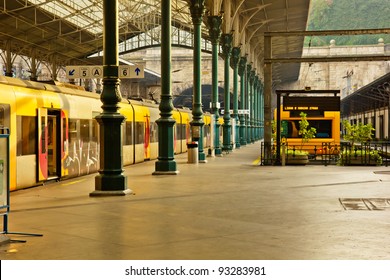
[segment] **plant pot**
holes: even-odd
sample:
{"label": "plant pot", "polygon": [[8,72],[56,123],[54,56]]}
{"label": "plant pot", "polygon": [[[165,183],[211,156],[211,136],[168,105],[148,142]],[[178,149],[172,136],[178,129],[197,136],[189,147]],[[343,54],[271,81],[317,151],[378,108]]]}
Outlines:
{"label": "plant pot", "polygon": [[309,162],[308,155],[299,155],[291,156],[293,155],[288,155],[286,162],[287,165],[305,165]]}

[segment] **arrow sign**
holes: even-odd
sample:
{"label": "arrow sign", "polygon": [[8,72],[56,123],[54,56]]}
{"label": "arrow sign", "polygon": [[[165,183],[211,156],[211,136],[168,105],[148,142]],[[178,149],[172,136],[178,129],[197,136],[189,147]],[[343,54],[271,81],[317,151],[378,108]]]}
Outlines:
{"label": "arrow sign", "polygon": [[144,78],[144,67],[140,65],[119,65],[119,78],[123,79],[130,78]]}
{"label": "arrow sign", "polygon": [[133,70],[134,68],[133,73],[136,75],[132,75],[131,78],[144,78],[144,66],[142,65],[134,65],[133,68],[134,66]]}
{"label": "arrow sign", "polygon": [[79,66],[66,66],[66,75],[68,79],[72,79],[79,78]]}

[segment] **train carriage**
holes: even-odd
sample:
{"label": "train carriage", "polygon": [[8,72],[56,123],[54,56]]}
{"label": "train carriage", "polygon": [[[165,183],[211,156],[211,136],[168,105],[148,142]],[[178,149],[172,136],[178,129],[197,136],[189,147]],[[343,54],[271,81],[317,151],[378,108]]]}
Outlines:
{"label": "train carriage", "polygon": [[[9,77],[0,76],[0,91],[2,95],[0,101],[0,125],[10,129],[10,190],[15,190],[42,184],[49,180],[58,180],[87,174],[98,171],[99,166],[99,125],[95,118],[102,112],[100,95],[84,91],[78,86],[63,84],[47,84],[21,80]],[[123,100],[119,105],[121,114],[125,116],[123,127],[123,165],[129,165],[158,157],[158,126],[156,122],[159,117],[159,110],[156,104],[131,100]],[[186,144],[189,140],[190,132],[191,111],[184,109],[175,109],[172,114],[175,121],[175,137],[174,141],[175,153],[187,152]]]}

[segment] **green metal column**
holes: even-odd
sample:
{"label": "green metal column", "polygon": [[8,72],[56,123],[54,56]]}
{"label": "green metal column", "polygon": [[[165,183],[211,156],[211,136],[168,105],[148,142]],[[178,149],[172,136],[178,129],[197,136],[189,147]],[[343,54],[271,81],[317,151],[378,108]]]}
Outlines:
{"label": "green metal column", "polygon": [[232,116],[235,120],[235,137],[234,141],[236,146],[236,148],[240,148],[239,127],[238,105],[238,67],[240,59],[240,48],[235,46],[232,50],[231,66],[233,69],[233,112]]}
{"label": "green metal column", "polygon": [[259,77],[257,77],[257,82],[256,99],[256,131],[257,129],[256,136],[256,140],[260,140],[260,92],[261,82]]}
{"label": "green metal column", "polygon": [[256,140],[259,140],[260,138],[260,103],[260,87],[261,83],[259,77],[257,77],[257,81],[256,96]]}
{"label": "green metal column", "polygon": [[161,74],[162,72],[161,81],[161,101],[159,106],[160,112],[160,117],[156,122],[158,126],[158,138],[159,144],[158,148],[159,150],[158,159],[155,164],[155,171],[152,175],[175,175],[179,173],[174,157],[174,127],[175,121],[172,117],[173,103],[172,104],[171,81],[171,0],[162,0],[161,5],[161,14],[162,18],[161,27]]}
{"label": "green metal column", "polygon": [[250,84],[251,76],[251,72],[252,66],[249,64],[247,64],[247,68],[246,75],[247,73],[246,84],[246,92],[247,90],[246,99],[246,109],[247,109],[249,114],[247,115],[246,116],[246,142],[247,144],[251,143],[250,138],[250,126],[251,128],[250,120],[251,116],[250,109],[250,104],[251,86],[251,82]]}
{"label": "green metal column", "polygon": [[193,73],[194,77],[193,94],[193,107],[192,109],[193,119],[190,124],[191,124],[192,138],[194,141],[198,141],[199,155],[198,154],[199,162],[206,162],[206,156],[203,149],[203,129],[204,125],[201,99],[201,25],[203,16],[204,8],[204,0],[191,0],[190,6],[190,10],[193,23],[194,27],[194,69]]}
{"label": "green metal column", "polygon": [[220,125],[218,121],[219,119],[219,109],[220,107],[218,89],[218,65],[219,43],[222,31],[221,29],[222,21],[222,16],[208,16],[209,31],[210,39],[212,43],[212,90],[211,109],[211,113],[215,115],[214,139],[212,139],[214,146],[214,152],[215,156],[222,156],[222,151],[220,145],[220,136],[219,138]]}
{"label": "green metal column", "polygon": [[224,118],[223,129],[223,150],[228,151],[232,150],[231,139],[231,133],[230,110],[230,74],[229,76],[230,68],[230,58],[232,50],[232,41],[233,37],[232,34],[223,34],[221,38],[221,42],[224,58],[225,65],[224,68],[224,113],[223,120]]}
{"label": "green metal column", "polygon": [[263,164],[269,164],[272,162],[268,162],[268,159],[272,159],[272,99],[272,63],[267,62],[267,60],[272,58],[272,36],[264,36],[264,96],[264,144],[265,150],[264,157],[267,161]]}
{"label": "green metal column", "polygon": [[258,78],[256,75],[254,81],[253,101],[253,111],[254,115],[253,120],[254,123],[253,128],[253,139],[254,143],[257,139],[258,119],[258,110],[257,112],[258,106],[257,107],[258,97]]}
{"label": "green metal column", "polygon": [[250,80],[251,86],[251,92],[250,101],[251,115],[250,122],[251,126],[250,131],[251,131],[250,135],[250,139],[251,143],[254,143],[254,139],[255,121],[255,110],[254,112],[255,100],[254,98],[255,94],[255,81],[256,75],[255,70],[252,70],[251,73],[251,82]]}
{"label": "green metal column", "polygon": [[265,84],[261,83],[260,94],[260,139],[263,139],[264,137],[264,85]]}
{"label": "green metal column", "polygon": [[[239,74],[241,78],[240,85],[240,108],[243,112],[246,108],[246,64],[247,58],[245,57],[241,57],[239,65]],[[246,124],[245,122],[246,114],[242,113],[244,114],[240,114],[239,119],[240,117],[240,145],[245,147],[246,143]]]}
{"label": "green metal column", "polygon": [[103,44],[103,83],[104,87],[100,98],[103,104],[102,106],[103,112],[95,118],[100,125],[100,132],[99,136],[100,142],[100,165],[99,174],[95,178],[95,191],[89,194],[93,196],[124,195],[131,193],[127,186],[127,178],[123,175],[122,148],[122,127],[125,117],[118,112],[119,106],[118,104],[121,100],[121,94],[119,89],[118,64],[118,1],[103,0],[103,21],[104,25]]}

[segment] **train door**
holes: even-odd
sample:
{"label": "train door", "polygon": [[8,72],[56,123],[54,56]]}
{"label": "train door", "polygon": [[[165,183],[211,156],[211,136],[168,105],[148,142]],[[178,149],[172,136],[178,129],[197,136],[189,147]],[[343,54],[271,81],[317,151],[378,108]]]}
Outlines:
{"label": "train door", "polygon": [[42,181],[47,179],[48,177],[48,153],[47,149],[48,145],[47,140],[48,140],[47,117],[47,109],[45,108],[38,108],[37,114],[38,120],[38,127],[37,125],[38,131],[38,165],[37,163],[38,169],[38,181]]}
{"label": "train door", "polygon": [[144,115],[144,120],[145,124],[144,129],[144,159],[150,159],[150,117],[151,116],[147,115],[145,117]]}
{"label": "train door", "polygon": [[38,140],[39,138],[38,147],[38,180],[41,181],[59,178],[61,175],[61,164],[60,160],[61,156],[61,124],[60,111],[54,110],[48,110],[44,108],[38,108]]}
{"label": "train door", "polygon": [[65,111],[61,110],[60,121],[60,149],[61,157],[60,161],[62,161],[59,163],[61,170],[61,177],[67,176],[68,174],[69,152],[69,141],[68,134],[69,136],[68,129],[68,120]]}

